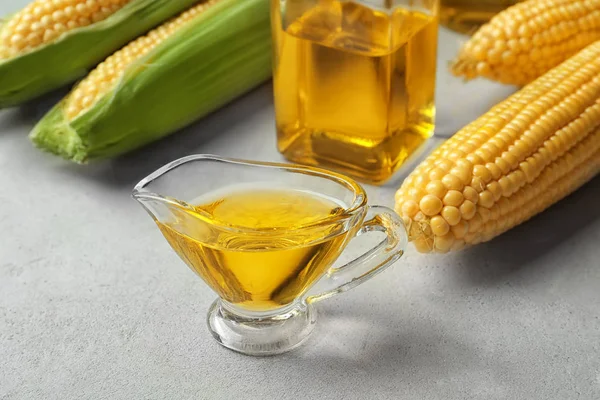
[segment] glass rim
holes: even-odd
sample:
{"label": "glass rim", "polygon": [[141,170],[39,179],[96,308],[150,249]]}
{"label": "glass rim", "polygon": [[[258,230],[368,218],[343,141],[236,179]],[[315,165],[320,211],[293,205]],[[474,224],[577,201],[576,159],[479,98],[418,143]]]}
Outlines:
{"label": "glass rim", "polygon": [[232,224],[227,224],[222,221],[216,221],[208,213],[196,209],[184,201],[148,190],[147,186],[157,179],[180,166],[190,162],[199,161],[207,161],[220,162],[255,168],[278,169],[293,173],[298,173],[314,176],[332,181],[344,187],[352,192],[354,196],[352,203],[344,209],[343,213],[323,218],[289,229],[291,231],[295,231],[327,226],[334,223],[338,223],[355,215],[357,211],[364,209],[367,204],[367,196],[364,188],[352,179],[341,174],[327,170],[310,166],[262,161],[246,160],[219,156],[211,154],[197,154],[179,158],[162,166],[138,182],[133,189],[132,195],[134,199],[148,199],[168,203],[174,206],[184,209],[205,222],[222,229],[239,232],[272,233],[278,231],[277,227],[269,227],[253,228]]}

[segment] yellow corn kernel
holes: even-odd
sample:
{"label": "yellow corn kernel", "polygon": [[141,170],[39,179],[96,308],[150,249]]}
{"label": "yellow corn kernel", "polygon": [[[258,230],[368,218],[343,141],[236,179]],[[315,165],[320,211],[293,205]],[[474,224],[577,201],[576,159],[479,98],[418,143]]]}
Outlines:
{"label": "yellow corn kernel", "polygon": [[445,235],[449,232],[450,228],[449,224],[447,223],[443,217],[438,215],[431,218],[430,224],[433,234],[437,236],[441,236]]}
{"label": "yellow corn kernel", "polygon": [[443,201],[444,205],[457,207],[461,205],[462,204],[464,200],[464,196],[463,195],[460,191],[455,190],[451,190],[446,193],[446,194],[443,199]]}
{"label": "yellow corn kernel", "polygon": [[132,65],[150,51],[159,45],[177,31],[209,7],[215,4],[220,0],[210,0],[192,7],[164,24],[151,31],[146,35],[138,38],[110,56],[100,64],[82,81],[76,87],[66,99],[66,112],[68,120],[73,120],[79,115],[86,111],[105,95],[115,88],[119,80],[125,73],[128,67]]}
{"label": "yellow corn kernel", "polygon": [[[572,192],[600,171],[600,40],[525,87],[460,131],[436,150],[409,176],[396,195],[396,209],[409,224],[409,235],[414,240],[419,239],[418,250],[443,252],[486,241],[523,222]],[[461,190],[440,191],[438,180],[428,182],[433,172],[451,156],[456,159],[452,162],[464,170],[454,179],[444,176],[446,183],[463,182],[464,177],[472,175],[472,180]],[[422,197],[410,198],[410,210],[414,215],[405,214],[403,204],[408,201],[407,193],[420,194],[410,185],[417,180],[429,190]],[[472,143],[468,154],[464,143]]]}
{"label": "yellow corn kernel", "polygon": [[436,180],[429,182],[426,186],[426,192],[435,196],[438,198],[443,198],[447,191],[446,187],[445,187],[441,181]]}
{"label": "yellow corn kernel", "polygon": [[63,33],[106,19],[132,0],[35,0],[9,19],[3,28],[0,40],[0,59],[12,57],[23,54],[40,46],[57,40]]}
{"label": "yellow corn kernel", "polygon": [[499,13],[488,23],[480,28],[462,48],[452,67],[452,71],[455,75],[470,79],[480,76],[508,84],[525,85],[562,62],[586,46],[600,39],[600,3],[596,0],[530,0],[518,4]]}
{"label": "yellow corn kernel", "polygon": [[450,250],[454,243],[455,239],[453,235],[449,233],[441,236],[435,236],[434,243],[434,249],[436,252],[445,253]]}
{"label": "yellow corn kernel", "polygon": [[455,207],[451,206],[447,206],[442,209],[441,215],[444,219],[450,226],[454,226],[458,224],[459,223],[461,219],[461,215],[459,209]]}

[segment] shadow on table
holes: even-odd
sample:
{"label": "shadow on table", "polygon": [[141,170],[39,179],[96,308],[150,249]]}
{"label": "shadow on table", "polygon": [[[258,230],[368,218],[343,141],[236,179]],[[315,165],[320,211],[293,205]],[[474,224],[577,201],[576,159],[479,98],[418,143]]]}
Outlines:
{"label": "shadow on table", "polygon": [[4,110],[0,119],[0,134],[4,134],[8,132],[21,132],[21,129],[15,128],[24,128],[25,131],[29,132],[42,117],[67,94],[70,88],[66,87],[49,93],[39,98],[26,103],[18,107],[15,107]]}
{"label": "shadow on table", "polygon": [[[482,356],[476,348],[440,328],[435,319],[427,318],[412,319],[404,325],[393,326],[392,321],[402,321],[402,316],[386,314],[400,311],[373,308],[370,313],[363,308],[356,310],[347,310],[343,315],[333,312],[326,313],[320,321],[314,333],[305,345],[294,351],[278,357],[265,359],[257,362],[266,371],[295,371],[285,375],[292,379],[300,379],[304,382],[327,382],[338,387],[352,388],[357,384],[383,383],[398,380],[395,385],[409,384],[442,379],[449,379],[473,368],[482,362]],[[494,374],[499,373],[488,368],[488,373]],[[376,393],[379,388],[371,387]]]}
{"label": "shadow on table", "polygon": [[514,228],[489,242],[480,244],[455,255],[447,255],[463,270],[458,272],[476,285],[492,285],[506,279],[512,274],[518,271],[525,265],[529,268],[542,266],[546,268],[561,268],[561,265],[554,263],[535,263],[534,260],[547,255],[567,241],[579,237],[583,240],[587,227],[600,221],[600,210],[598,206],[600,199],[600,176],[598,176],[571,195],[549,208],[544,212],[521,225]]}

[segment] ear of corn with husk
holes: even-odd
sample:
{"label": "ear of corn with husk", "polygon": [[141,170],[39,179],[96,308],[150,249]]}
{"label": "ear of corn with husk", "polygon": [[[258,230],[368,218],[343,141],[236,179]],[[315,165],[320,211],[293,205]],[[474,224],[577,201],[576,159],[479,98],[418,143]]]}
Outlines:
{"label": "ear of corn with husk", "polygon": [[193,7],[142,37],[137,39],[107,59],[78,84],[76,88],[38,123],[30,137],[38,147],[79,163],[119,155],[153,141],[184,126],[214,110],[267,79],[271,73],[271,47],[268,0],[212,0]]}
{"label": "ear of corn with husk", "polygon": [[493,17],[491,21],[479,29],[474,35],[461,49],[451,68],[454,74],[468,79],[483,77],[507,84],[523,85],[532,81],[570,57],[588,45],[600,39],[600,0],[529,0],[513,6]]}
{"label": "ear of corn with husk", "polygon": [[198,0],[36,0],[22,10],[0,22],[0,108],[17,105],[71,82],[85,75],[88,70],[114,51],[136,37],[190,6]]}
{"label": "ear of corn with husk", "polygon": [[420,252],[446,252],[491,239],[537,214],[569,194],[600,172],[600,40],[522,89],[464,128],[438,148],[410,174],[396,194],[396,210],[403,218],[409,229],[409,235]]}

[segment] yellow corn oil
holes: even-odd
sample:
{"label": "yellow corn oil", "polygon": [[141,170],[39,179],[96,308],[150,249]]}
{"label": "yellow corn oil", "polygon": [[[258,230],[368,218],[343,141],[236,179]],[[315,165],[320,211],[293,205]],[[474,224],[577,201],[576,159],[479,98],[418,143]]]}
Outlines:
{"label": "yellow corn oil", "polygon": [[441,0],[440,9],[440,24],[441,24],[451,29],[462,33],[471,34],[475,32],[480,26],[487,22],[496,14],[508,7],[517,3],[523,0]]}
{"label": "yellow corn oil", "polygon": [[265,311],[288,305],[314,283],[337,258],[354,232],[350,232],[339,218],[345,212],[343,205],[324,195],[295,189],[268,188],[234,189],[194,205],[195,212],[170,222],[157,222],[159,228],[174,250],[222,299],[240,308]]}
{"label": "yellow corn oil", "polygon": [[380,183],[388,179],[417,148],[433,133],[435,108],[434,101],[437,36],[437,0],[432,0],[415,9],[371,7],[363,3],[333,0],[301,1],[272,0],[272,25],[274,41],[274,93],[279,152],[291,161],[334,169],[368,183]]}

